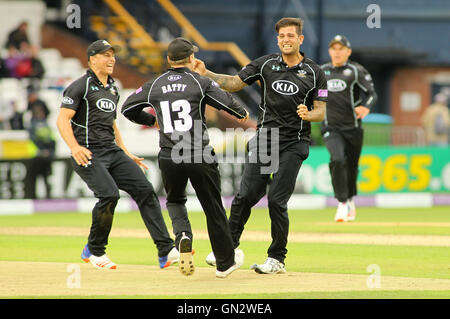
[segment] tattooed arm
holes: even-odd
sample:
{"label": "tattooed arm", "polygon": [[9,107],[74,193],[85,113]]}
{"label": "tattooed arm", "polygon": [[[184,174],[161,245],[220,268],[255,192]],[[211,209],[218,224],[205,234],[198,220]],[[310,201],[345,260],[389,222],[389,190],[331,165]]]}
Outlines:
{"label": "tattooed arm", "polygon": [[213,80],[219,84],[220,88],[226,91],[230,92],[234,92],[238,91],[248,85],[241,80],[238,75],[234,75],[234,76],[222,74],[217,74],[206,69],[204,62],[198,59],[195,59],[193,71],[199,73],[200,75],[205,76]]}
{"label": "tattooed arm", "polygon": [[241,80],[239,76],[238,75],[230,76],[232,75],[218,74],[214,73],[210,71],[206,71],[205,76],[213,80],[219,84],[220,88],[229,92],[235,92],[240,90],[246,86],[247,86],[247,84]]}

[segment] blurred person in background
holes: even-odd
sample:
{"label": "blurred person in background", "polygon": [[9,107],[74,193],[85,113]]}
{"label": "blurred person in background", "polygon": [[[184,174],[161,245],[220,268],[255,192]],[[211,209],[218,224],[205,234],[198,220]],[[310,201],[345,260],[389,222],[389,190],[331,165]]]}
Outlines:
{"label": "blurred person in background", "polygon": [[44,75],[45,70],[42,63],[39,58],[39,48],[36,46],[27,46],[21,50],[14,53],[14,59],[16,63],[10,67],[14,70],[13,71],[14,77],[21,79],[21,78],[42,79]]}
{"label": "blurred person in background", "polygon": [[47,105],[44,101],[40,99],[37,92],[32,89],[29,90],[28,97],[27,96],[28,102],[27,111],[31,112],[31,119],[35,118],[37,116],[41,116],[41,112],[42,112],[47,120],[49,113],[50,115],[50,111]]}
{"label": "blurred person in background", "polygon": [[450,118],[449,109],[447,103],[448,99],[446,95],[442,93],[438,93],[434,98],[434,103],[428,106],[423,115],[421,121],[422,121],[422,125],[425,130],[426,137],[428,145],[439,146],[447,146],[449,142],[450,122]]}
{"label": "blurred person in background", "polygon": [[24,125],[23,116],[23,112],[20,112],[18,108],[17,104],[15,101],[11,101],[12,114],[10,118],[9,119],[10,129],[13,130],[23,130],[25,129]]}
{"label": "blurred person in background", "polygon": [[5,59],[5,64],[8,71],[8,77],[16,78],[20,78],[20,76],[18,72],[17,67],[22,60],[23,57],[19,51],[12,45],[9,45],[7,55]]}
{"label": "blurred person in background", "polygon": [[38,79],[42,79],[44,75],[45,71],[42,63],[39,58],[39,48],[35,46],[28,46],[22,50],[18,50],[15,46],[11,45],[8,48],[7,56],[4,61],[2,59],[0,66],[0,77],[11,77],[19,79],[26,78]]}
{"label": "blurred person in background", "polygon": [[0,56],[0,79],[9,77],[9,70],[4,59]]}
{"label": "blurred person in background", "polygon": [[28,130],[30,138],[37,148],[37,155],[31,160],[28,172],[30,191],[30,197],[34,199],[37,198],[36,193],[36,182],[38,177],[42,176],[44,181],[46,193],[46,199],[50,198],[51,186],[48,179],[52,172],[51,166],[54,158],[56,145],[52,130],[48,125],[46,115],[43,109],[38,108],[30,122],[30,126]]}
{"label": "blurred person in background", "polygon": [[39,48],[36,46],[30,46],[28,59],[29,59],[31,65],[31,69],[28,75],[29,78],[33,78],[42,79],[45,73],[45,69],[39,57]]}
{"label": "blurred person in background", "polygon": [[8,76],[20,79],[20,78],[27,77],[31,74],[32,66],[32,62],[30,59],[30,53],[31,47],[28,35],[28,22],[23,20],[16,29],[12,30],[8,35],[7,40],[4,47],[8,50],[8,54],[5,60],[5,63],[8,70]]}
{"label": "blurred person in background", "polygon": [[356,62],[349,60],[352,51],[350,43],[346,37],[341,35],[336,35],[329,43],[329,54],[332,61],[321,66],[327,79],[328,99],[325,117],[321,127],[321,133],[330,156],[329,166],[334,194],[339,203],[335,217],[335,221],[339,222],[354,221],[356,214],[356,209],[353,197],[357,195],[358,164],[363,144],[363,136],[362,119],[369,113],[377,98],[371,76],[365,68]]}
{"label": "blurred person in background", "polygon": [[15,49],[20,51],[27,48],[30,44],[30,42],[28,36],[28,22],[24,21],[19,24],[19,25],[16,29],[12,30],[8,35],[7,41],[6,42],[5,47],[8,48],[12,45]]}
{"label": "blurred person in background", "polygon": [[11,118],[13,114],[11,104],[11,102],[2,98],[2,96],[0,96],[0,130],[6,130],[10,129],[10,125],[9,120]]}

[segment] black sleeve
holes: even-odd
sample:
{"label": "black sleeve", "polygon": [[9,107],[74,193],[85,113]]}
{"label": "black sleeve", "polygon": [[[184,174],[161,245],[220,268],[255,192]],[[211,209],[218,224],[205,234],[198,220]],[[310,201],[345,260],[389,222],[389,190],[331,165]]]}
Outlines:
{"label": "black sleeve", "polygon": [[376,102],[377,100],[377,94],[376,94],[374,86],[373,81],[369,72],[363,67],[359,65],[357,69],[358,69],[357,85],[363,91],[364,95],[363,101],[360,104],[370,109]]}
{"label": "black sleeve", "polygon": [[68,108],[76,111],[81,103],[85,94],[87,83],[87,79],[82,78],[73,82],[65,89],[63,93],[63,97],[61,105],[62,108]]}
{"label": "black sleeve", "polygon": [[261,68],[264,63],[268,58],[267,56],[264,56],[259,58],[252,61],[241,69],[238,73],[238,75],[241,79],[244,82],[249,85],[250,85],[256,81],[261,79]]}
{"label": "black sleeve", "polygon": [[236,100],[230,93],[222,90],[217,83],[212,80],[207,79],[208,83],[205,90],[205,99],[206,103],[212,106],[217,109],[226,111],[228,113],[240,119],[245,118],[247,112]]}
{"label": "black sleeve", "polygon": [[156,117],[142,110],[147,107],[153,107],[149,101],[148,96],[151,85],[152,83],[148,82],[139,88],[127,98],[125,102],[123,103],[121,112],[126,118],[135,123],[143,125],[152,126],[156,123]]}
{"label": "black sleeve", "polygon": [[316,75],[316,88],[314,89],[313,96],[313,100],[316,100],[326,102],[328,97],[327,82],[326,77],[324,72],[321,68],[317,68]]}

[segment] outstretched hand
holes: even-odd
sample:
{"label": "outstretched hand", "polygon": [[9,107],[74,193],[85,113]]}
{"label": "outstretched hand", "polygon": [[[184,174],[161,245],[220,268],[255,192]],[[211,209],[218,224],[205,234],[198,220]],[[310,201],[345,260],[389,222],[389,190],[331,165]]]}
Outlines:
{"label": "outstretched hand", "polygon": [[130,153],[131,154],[128,154],[131,159],[145,172],[145,170],[147,170],[150,168],[143,162],[144,160],[144,158],[140,157],[138,157]]}

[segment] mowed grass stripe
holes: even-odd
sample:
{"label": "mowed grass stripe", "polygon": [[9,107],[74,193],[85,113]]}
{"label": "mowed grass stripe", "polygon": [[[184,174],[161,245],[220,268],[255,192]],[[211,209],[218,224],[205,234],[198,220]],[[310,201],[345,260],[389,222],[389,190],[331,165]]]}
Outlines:
{"label": "mowed grass stripe", "polygon": [[[384,245],[415,246],[433,246],[450,247],[450,236],[416,235],[400,235],[378,234],[325,233],[302,233],[290,232],[288,238],[289,242],[300,243],[319,243],[352,244]],[[0,227],[0,235],[23,235],[46,236],[88,236],[89,229],[78,227]],[[148,230],[140,229],[113,228],[109,237],[128,238],[149,238]],[[261,231],[244,231],[241,241],[271,241],[270,232]],[[193,231],[197,239],[209,239],[207,231],[197,229]]]}
{"label": "mowed grass stripe", "polygon": [[[290,224],[290,233],[340,233],[373,234],[414,235],[423,235],[450,236],[450,216],[448,207],[393,209],[369,208],[363,207],[358,209],[357,221],[350,223],[334,223],[335,209],[311,210],[289,210]],[[0,216],[0,229],[4,227],[81,227],[88,231],[91,223],[91,213],[59,213],[38,214],[25,216]],[[134,211],[129,213],[117,213],[114,218],[113,230],[122,228],[127,229],[138,229],[145,230],[145,226],[138,212]],[[254,209],[244,231],[270,231],[270,220],[267,209]],[[206,230],[206,224],[205,215],[201,212],[189,212],[189,216],[193,229]],[[163,215],[169,229],[172,225],[167,211],[163,211]]]}
{"label": "mowed grass stripe", "polygon": [[[400,246],[308,243],[295,243],[289,242],[287,247],[288,251],[285,263],[288,272],[303,272],[347,274],[368,274],[367,269],[369,265],[377,265],[380,269],[382,275],[387,275],[407,277],[436,278],[450,279],[450,258],[447,247]],[[58,236],[10,236],[0,236],[0,260],[9,261],[20,261],[63,262],[83,264],[80,258],[81,251],[86,242],[86,237]],[[156,249],[152,239],[111,237],[107,249],[108,256],[117,264],[158,265]],[[267,256],[267,249],[271,243],[256,241],[242,241],[240,247],[245,253],[244,269],[249,269],[253,263],[263,263]],[[195,249],[194,262],[197,267],[211,268],[205,263],[205,259],[211,250],[210,241],[199,239],[194,235],[193,249]]]}

